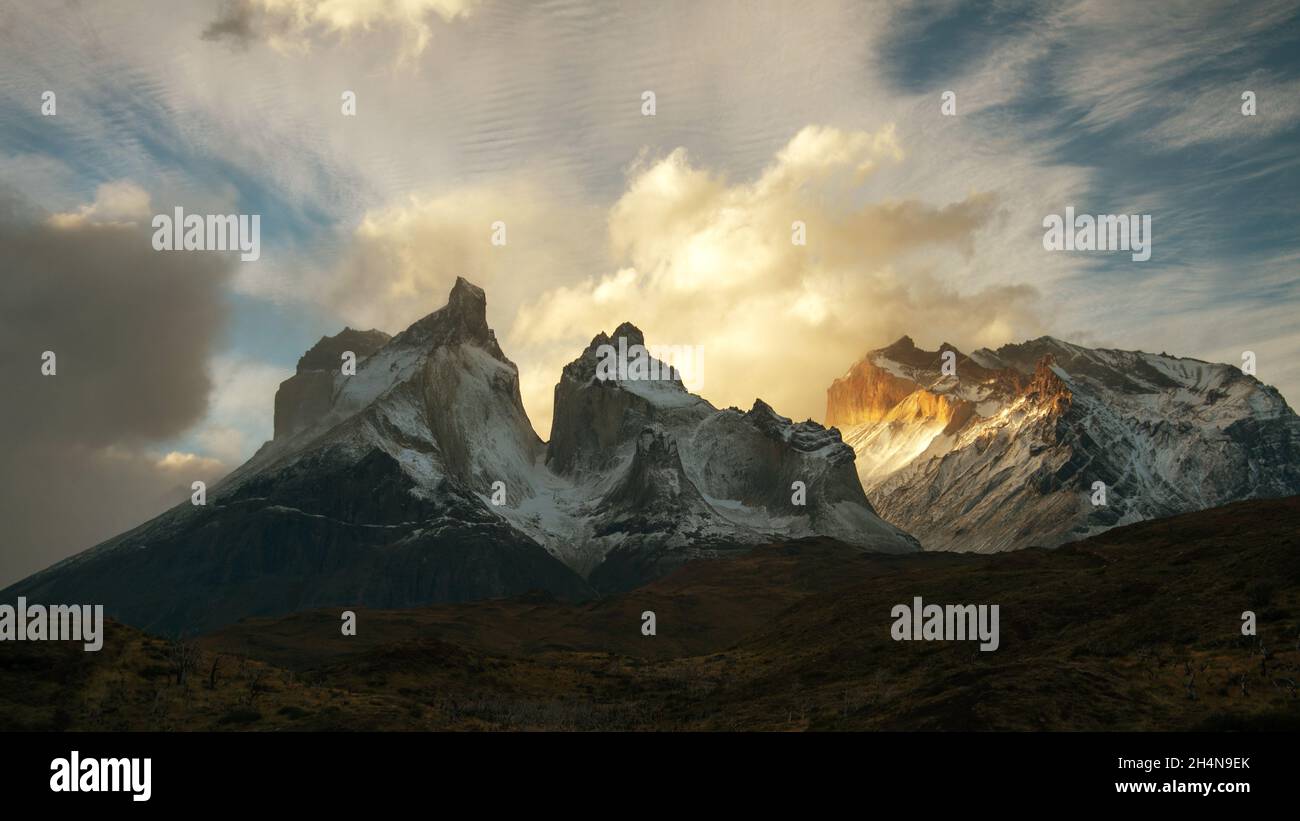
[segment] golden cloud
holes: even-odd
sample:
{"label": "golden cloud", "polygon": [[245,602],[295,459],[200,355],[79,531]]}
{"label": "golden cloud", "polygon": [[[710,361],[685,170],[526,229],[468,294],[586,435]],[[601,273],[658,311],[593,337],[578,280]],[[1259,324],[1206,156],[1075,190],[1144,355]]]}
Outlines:
{"label": "golden cloud", "polygon": [[[483,186],[388,208],[368,215],[356,232],[353,252],[335,276],[331,302],[353,322],[396,330],[440,305],[455,276],[461,273],[487,289],[490,321],[502,334],[504,350],[520,365],[523,400],[540,435],[549,432],[553,389],[561,369],[596,333],[628,320],[640,326],[651,345],[702,347],[706,379],[700,392],[716,404],[745,406],[760,396],[787,416],[819,418],[828,384],[866,351],[907,333],[922,342],[989,346],[1037,330],[1031,286],[1004,286],[964,294],[953,284],[977,250],[977,236],[997,214],[996,198],[981,192],[942,206],[906,199],[870,202],[865,186],[882,167],[905,161],[892,126],[868,133],[811,126],[796,134],[753,182],[734,182],[693,164],[683,148],[631,167],[623,195],[606,211],[566,208],[549,201],[545,185]],[[506,220],[510,233],[507,247],[491,246],[488,227],[496,219]],[[807,242],[798,244],[799,223]]]}

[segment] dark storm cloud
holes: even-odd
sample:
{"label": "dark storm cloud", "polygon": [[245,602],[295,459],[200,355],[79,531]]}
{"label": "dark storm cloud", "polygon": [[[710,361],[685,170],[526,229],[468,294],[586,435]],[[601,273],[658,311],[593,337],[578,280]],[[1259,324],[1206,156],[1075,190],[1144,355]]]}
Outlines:
{"label": "dark storm cloud", "polygon": [[[186,476],[160,464],[150,445],[183,432],[205,413],[211,384],[206,363],[227,315],[222,290],[233,263],[224,254],[154,252],[148,228],[88,224],[54,228],[21,202],[0,192],[0,374],[5,386],[0,408],[0,519],[6,539],[0,554],[0,586],[130,526],[181,499]],[[56,353],[57,375],[41,375],[44,351]]]}
{"label": "dark storm cloud", "polygon": [[236,47],[245,48],[252,42],[260,39],[257,29],[257,12],[247,0],[224,0],[215,19],[205,28],[201,35],[202,39],[212,41],[227,41]]}

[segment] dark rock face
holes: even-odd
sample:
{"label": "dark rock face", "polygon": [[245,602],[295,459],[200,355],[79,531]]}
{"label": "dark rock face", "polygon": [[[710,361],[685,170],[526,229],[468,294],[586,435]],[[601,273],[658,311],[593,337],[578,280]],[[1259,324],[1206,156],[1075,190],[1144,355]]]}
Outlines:
{"label": "dark rock face", "polygon": [[275,397],[274,437],[281,438],[291,436],[317,422],[329,409],[333,395],[334,372],[322,371],[299,372],[282,383]]}
{"label": "dark rock face", "polygon": [[324,416],[332,404],[336,377],[340,375],[343,353],[349,351],[354,353],[358,363],[380,349],[392,337],[379,330],[361,331],[346,328],[334,337],[324,337],[300,358],[295,375],[281,384],[275,398],[274,437],[280,438],[288,437],[314,424]]}
{"label": "dark rock face", "polygon": [[622,323],[611,336],[599,333],[578,358],[566,365],[556,386],[552,428],[546,459],[549,467],[561,474],[590,474],[610,469],[620,445],[633,441],[647,425],[665,424],[672,428],[695,424],[716,411],[708,402],[687,392],[680,379],[665,366],[660,367],[661,378],[643,383],[650,391],[627,390],[619,381],[598,378],[599,353],[605,345],[616,351],[629,352],[645,344],[643,332],[630,323]]}
{"label": "dark rock face", "polygon": [[651,426],[643,429],[636,439],[634,454],[630,464],[610,492],[603,497],[598,509],[624,516],[630,514],[639,518],[644,530],[652,519],[643,513],[653,510],[655,520],[672,520],[691,515],[706,515],[708,507],[702,496],[686,476],[679,455],[676,440],[661,427]]}
{"label": "dark rock face", "polygon": [[449,294],[448,303],[444,308],[417,321],[405,331],[398,335],[398,339],[408,344],[418,344],[426,349],[471,344],[488,352],[497,359],[506,360],[486,319],[486,296],[483,290],[459,276]]}
{"label": "dark rock face", "polygon": [[12,594],[43,602],[92,602],[104,604],[108,616],[144,629],[165,634],[204,632],[248,617],[278,615],[314,607],[402,607],[510,596],[540,589],[570,601],[590,597],[591,588],[568,568],[485,509],[479,498],[459,496],[451,487],[436,504],[411,497],[408,480],[391,457],[376,450],[354,465],[337,460],[269,484],[253,483],[232,496],[203,508],[182,508],[11,588]]}
{"label": "dark rock face", "polygon": [[299,359],[296,372],[315,371],[338,371],[342,360],[342,356],[347,350],[355,353],[358,361],[363,360],[384,346],[391,338],[390,334],[377,330],[362,331],[345,327],[343,331],[331,337],[323,337]]}

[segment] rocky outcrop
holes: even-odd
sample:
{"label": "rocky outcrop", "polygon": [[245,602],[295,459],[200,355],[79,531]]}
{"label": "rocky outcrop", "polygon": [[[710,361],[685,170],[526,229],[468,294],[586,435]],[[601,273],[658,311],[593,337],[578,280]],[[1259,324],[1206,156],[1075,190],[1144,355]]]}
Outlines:
{"label": "rocky outcrop", "polygon": [[565,367],[557,389],[552,436],[547,449],[547,467],[579,485],[614,488],[588,521],[594,535],[579,548],[588,558],[575,558],[576,566],[591,567],[589,579],[598,589],[619,589],[670,570],[686,560],[716,556],[780,538],[826,534],[868,550],[903,552],[917,549],[914,539],[878,518],[864,496],[853,468],[853,453],[834,431],[811,421],[795,424],[758,399],[747,413],[735,408],[719,409],[687,391],[678,377],[660,363],[647,370],[659,378],[602,379],[597,367],[602,351],[635,357],[645,344],[644,334],[626,322],[609,334],[599,333],[578,358]]}
{"label": "rocky outcrop", "polygon": [[1065,413],[1069,410],[1073,396],[1066,382],[1055,372],[1055,356],[1049,352],[1037,361],[1033,375],[1024,393],[1027,398],[1047,408],[1050,413],[1058,416]]}
{"label": "rocky outcrop", "polygon": [[295,375],[282,382],[275,396],[274,417],[274,437],[279,438],[289,437],[313,425],[327,413],[331,406],[337,377],[341,377],[341,370],[344,352],[352,351],[359,363],[389,342],[390,336],[379,330],[361,331],[346,328],[337,335],[323,337],[298,360]]}
{"label": "rocky outcrop", "polygon": [[612,334],[598,333],[580,356],[565,366],[555,388],[552,430],[546,453],[547,466],[562,475],[581,476],[608,470],[616,460],[619,447],[633,440],[647,426],[663,424],[672,429],[692,426],[716,411],[709,403],[687,391],[680,378],[665,365],[656,361],[651,373],[658,378],[623,380],[599,378],[597,371],[602,350],[618,352],[625,358],[638,355],[638,349],[645,346],[644,334],[635,326],[625,321]]}
{"label": "rocky outcrop", "polygon": [[853,365],[846,375],[833,383],[827,393],[826,425],[843,429],[857,425],[878,422],[905,399],[917,390],[917,385],[910,380],[893,374],[865,359]]}

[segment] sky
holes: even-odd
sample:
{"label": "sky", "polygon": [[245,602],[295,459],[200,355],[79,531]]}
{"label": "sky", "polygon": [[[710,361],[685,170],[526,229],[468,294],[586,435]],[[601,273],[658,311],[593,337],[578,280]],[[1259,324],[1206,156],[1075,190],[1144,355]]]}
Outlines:
{"label": "sky", "polygon": [[[131,527],[188,497],[191,480],[215,481],[271,438],[275,389],[309,346],[346,326],[396,332],[441,306],[458,274],[487,290],[489,321],[520,373],[524,404],[541,438],[549,437],[552,392],[561,370],[596,334],[631,320],[652,344],[701,350],[703,377],[692,387],[716,405],[748,408],[759,396],[793,419],[823,418],[826,387],[866,353],[905,334],[932,350],[945,342],[969,351],[1049,334],[1082,344],[1154,351],[1236,364],[1252,350],[1261,380],[1300,397],[1300,168],[1300,5],[1294,2],[634,2],[451,0],[191,0],[101,3],[0,1],[0,374],[9,389],[0,401],[0,586]],[[227,253],[153,251],[150,218],[178,207],[195,214],[260,214],[262,249],[256,262]],[[1152,259],[1137,263],[1128,252],[1046,251],[1042,219],[1072,205],[1078,213],[1151,215]],[[58,353],[56,376],[39,373],[45,350]],[[1243,114],[1243,92],[1254,92],[1256,114]],[[505,245],[492,244],[495,222],[505,223]],[[344,114],[343,93],[355,94],[355,116]],[[54,92],[55,114],[42,113],[45,91]],[[806,244],[792,243],[794,222],[803,223]]]}

